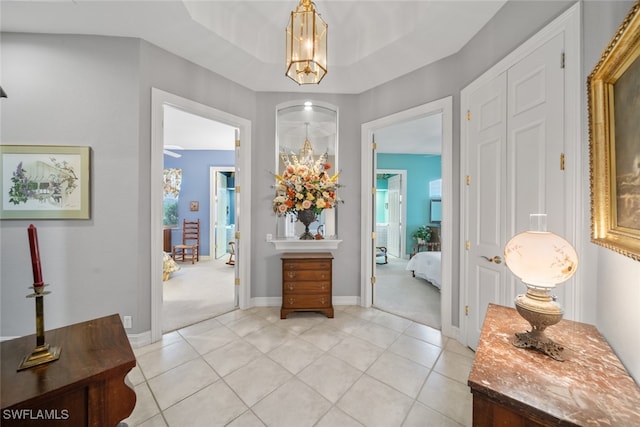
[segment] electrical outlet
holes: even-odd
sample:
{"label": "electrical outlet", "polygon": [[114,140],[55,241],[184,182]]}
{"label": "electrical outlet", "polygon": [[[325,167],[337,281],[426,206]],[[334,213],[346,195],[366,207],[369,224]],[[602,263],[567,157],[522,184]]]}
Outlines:
{"label": "electrical outlet", "polygon": [[123,316],[123,324],[124,328],[129,329],[132,327],[132,317],[130,316]]}

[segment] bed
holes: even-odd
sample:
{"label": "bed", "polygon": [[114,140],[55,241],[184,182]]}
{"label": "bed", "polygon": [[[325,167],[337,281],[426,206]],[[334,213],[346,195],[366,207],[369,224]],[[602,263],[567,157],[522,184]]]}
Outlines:
{"label": "bed", "polygon": [[429,251],[427,252],[418,252],[407,262],[406,270],[413,271],[414,277],[418,277],[426,280],[439,289],[441,288],[441,252]]}

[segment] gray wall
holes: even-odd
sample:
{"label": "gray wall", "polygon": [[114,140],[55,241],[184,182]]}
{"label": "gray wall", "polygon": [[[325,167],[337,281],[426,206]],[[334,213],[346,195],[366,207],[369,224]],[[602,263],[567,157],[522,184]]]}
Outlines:
{"label": "gray wall", "polygon": [[[637,306],[640,299],[640,263],[609,250],[590,244],[589,252],[584,255],[579,268],[587,268],[589,281],[585,285],[588,291],[584,300],[585,310],[593,312],[594,322],[636,381],[640,383],[640,335],[637,330],[640,320],[640,311]],[[586,79],[596,65],[605,49],[634,2],[599,2],[585,1],[583,13],[584,32],[583,49],[583,80],[586,86]],[[582,153],[585,162],[583,196],[585,203],[583,211],[586,225],[590,225],[589,208],[589,180],[588,159],[587,104],[585,91],[585,98],[583,105],[584,128]],[[589,229],[585,226],[584,235],[589,236]]]}
{"label": "gray wall", "polygon": [[[275,105],[288,100],[307,98],[302,94],[255,93],[143,41],[124,38],[6,33],[2,35],[2,85],[10,97],[2,100],[0,136],[3,144],[58,144],[92,146],[92,220],[85,221],[1,221],[0,228],[0,335],[5,337],[34,333],[33,301],[24,298],[32,281],[26,227],[33,222],[38,226],[45,282],[50,282],[52,294],[46,298],[47,329],[115,312],[134,316],[133,334],[150,330],[150,148],[151,86],[250,120],[252,124],[252,195],[253,216],[251,297],[279,297],[280,264],[277,253],[264,237],[275,230],[275,218],[271,212],[275,129]],[[572,4],[564,1],[542,2],[508,2],[495,17],[460,53],[359,95],[307,95],[313,99],[330,102],[340,107],[339,149],[343,205],[339,207],[338,221],[343,242],[336,254],[336,296],[359,296],[360,279],[360,124],[450,95],[453,99],[454,243],[459,241],[459,94],[461,89]],[[640,375],[640,338],[628,325],[640,325],[640,312],[630,305],[640,300],[640,263],[589,244],[581,264],[593,274],[585,274],[583,312],[597,324],[637,380]],[[632,2],[583,2],[584,28],[583,66],[585,79]],[[588,225],[588,170],[583,170],[584,193],[584,220]],[[454,251],[454,302],[459,293],[458,260]],[[585,118],[582,153],[586,169],[588,148]],[[455,302],[452,322],[457,325],[459,313]],[[590,233],[585,225],[584,240]]]}
{"label": "gray wall", "polygon": [[92,147],[91,220],[3,220],[1,226],[1,307],[2,337],[35,333],[34,301],[25,297],[33,280],[26,229],[33,222],[38,228],[43,277],[52,293],[45,300],[46,327],[50,328],[119,311],[135,315],[139,313],[138,295],[141,281],[141,265],[149,264],[136,255],[148,253],[147,233],[138,229],[146,214],[139,203],[141,180],[140,168],[138,71],[139,41],[130,39],[62,36],[2,34],[2,85],[10,97],[2,100],[2,144],[33,145],[79,145]]}

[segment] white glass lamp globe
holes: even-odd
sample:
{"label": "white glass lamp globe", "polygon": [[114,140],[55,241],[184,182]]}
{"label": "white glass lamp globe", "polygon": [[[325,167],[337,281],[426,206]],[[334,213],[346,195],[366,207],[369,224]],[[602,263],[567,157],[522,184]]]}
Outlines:
{"label": "white glass lamp globe", "polygon": [[515,236],[506,244],[504,254],[506,263],[510,270],[526,284],[532,286],[546,288],[550,288],[569,279],[576,272],[578,261],[577,254],[571,244],[556,234],[546,231],[526,231]]}

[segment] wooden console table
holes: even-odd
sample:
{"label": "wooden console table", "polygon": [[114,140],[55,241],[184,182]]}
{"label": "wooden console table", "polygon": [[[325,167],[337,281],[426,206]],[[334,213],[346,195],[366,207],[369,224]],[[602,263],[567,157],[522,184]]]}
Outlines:
{"label": "wooden console table", "polygon": [[60,360],[17,372],[17,368],[22,358],[34,349],[36,342],[35,334],[1,343],[1,401],[0,422],[1,426],[71,426],[114,427],[122,420],[128,417],[134,409],[136,398],[135,392],[125,384],[125,376],[137,364],[119,316],[116,314],[109,316],[45,332],[46,344],[61,347]]}
{"label": "wooden console table", "polygon": [[490,304],[484,322],[479,344],[468,382],[473,394],[473,426],[520,426],[524,427],[553,426],[640,426],[640,389],[626,371],[605,340],[594,326],[582,323],[564,320],[546,330],[547,336],[565,347],[565,362],[557,361],[534,350],[517,348],[511,344],[514,333],[529,330],[530,326],[514,309]]}
{"label": "wooden console table", "polygon": [[332,261],[333,257],[331,253],[285,253],[281,255],[282,263],[282,296],[281,319],[285,319],[289,313],[296,311],[320,311],[330,318],[334,318],[334,309],[332,303]]}

